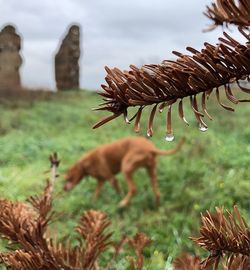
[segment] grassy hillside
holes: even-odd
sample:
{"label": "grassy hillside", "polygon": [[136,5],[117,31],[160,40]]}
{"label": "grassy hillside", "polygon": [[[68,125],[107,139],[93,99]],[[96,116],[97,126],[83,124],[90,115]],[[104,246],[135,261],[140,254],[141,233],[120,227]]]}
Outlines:
{"label": "grassy hillside", "polygon": [[[249,121],[250,109],[249,103],[237,105],[235,113],[225,111],[213,99],[208,102],[208,109],[214,120],[210,122],[208,132],[200,133],[187,101],[185,107],[186,115],[191,127],[185,126],[177,116],[176,109],[173,120],[176,138],[173,143],[169,143],[164,140],[165,128],[165,113],[156,116],[155,133],[151,140],[161,149],[169,149],[174,147],[176,143],[184,134],[188,139],[180,152],[174,156],[164,157],[159,158],[158,169],[158,177],[161,190],[161,206],[157,209],[154,204],[154,199],[148,177],[144,171],[140,170],[134,175],[138,188],[138,192],[129,207],[122,211],[117,209],[117,205],[122,196],[117,195],[107,182],[100,197],[94,204],[91,197],[95,187],[95,180],[90,178],[83,180],[72,192],[66,193],[62,191],[63,175],[66,169],[88,150],[103,143],[134,134],[131,126],[126,126],[120,118],[96,130],[90,128],[104,113],[92,112],[90,108],[97,107],[101,99],[94,93],[72,91],[57,94],[43,100],[32,102],[17,101],[7,102],[1,102],[0,109],[1,118],[0,123],[0,197],[4,197],[14,200],[22,200],[31,195],[41,192],[46,176],[45,172],[48,167],[47,157],[53,151],[57,151],[62,161],[60,170],[61,176],[57,184],[58,194],[55,201],[55,209],[63,214],[51,227],[60,237],[71,232],[82,211],[90,208],[99,209],[107,212],[112,221],[115,238],[124,233],[131,235],[138,231],[142,231],[150,235],[153,241],[145,254],[153,260],[163,261],[185,251],[194,251],[195,247],[187,237],[198,234],[200,212],[222,205],[230,209],[236,203],[249,222],[250,220],[250,129]],[[146,133],[146,121],[148,116],[144,114],[142,136]],[[126,188],[123,176],[119,174],[119,178],[125,194]]]}

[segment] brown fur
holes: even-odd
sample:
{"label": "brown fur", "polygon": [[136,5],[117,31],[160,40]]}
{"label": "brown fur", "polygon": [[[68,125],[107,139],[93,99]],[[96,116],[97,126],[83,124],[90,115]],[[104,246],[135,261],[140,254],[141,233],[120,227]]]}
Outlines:
{"label": "brown fur", "polygon": [[108,144],[102,145],[90,151],[85,155],[69,169],[66,175],[64,188],[66,191],[71,190],[74,186],[80,182],[83,177],[88,175],[97,179],[97,186],[94,194],[94,198],[97,198],[105,181],[110,181],[110,182],[117,192],[120,192],[119,186],[115,175],[120,172],[124,174],[128,187],[128,192],[119,205],[122,207],[127,205],[132,197],[136,192],[136,187],[132,177],[134,172],[140,167],[146,168],[150,177],[151,183],[156,199],[156,203],[159,204],[160,198],[160,193],[156,176],[156,157],[159,155],[168,155],[175,154],[181,147],[184,142],[184,138],[180,141],[175,149],[169,150],[160,150],[155,147],[151,141],[143,137],[126,137],[128,138],[121,139]]}

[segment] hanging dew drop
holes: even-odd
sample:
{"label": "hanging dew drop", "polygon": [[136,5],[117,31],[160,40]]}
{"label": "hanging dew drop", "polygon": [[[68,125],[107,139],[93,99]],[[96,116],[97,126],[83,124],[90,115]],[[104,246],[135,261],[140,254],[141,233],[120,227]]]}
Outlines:
{"label": "hanging dew drop", "polygon": [[183,117],[183,121],[189,126],[189,124],[185,117]]}
{"label": "hanging dew drop", "polygon": [[147,132],[147,137],[152,137],[152,133],[149,129]]}
{"label": "hanging dew drop", "polygon": [[140,126],[138,126],[134,128],[134,131],[137,133],[141,132],[140,131]]}
{"label": "hanging dew drop", "polygon": [[166,141],[171,142],[174,140],[174,135],[172,134],[167,134],[165,138]]}
{"label": "hanging dew drop", "polygon": [[208,128],[205,126],[200,124],[199,126],[199,130],[202,132],[206,132]]}
{"label": "hanging dew drop", "polygon": [[203,126],[202,126],[198,129],[202,132],[205,132],[209,129],[207,127]]}
{"label": "hanging dew drop", "polygon": [[126,118],[125,116],[125,120],[126,124],[130,124],[130,122],[127,116]]}

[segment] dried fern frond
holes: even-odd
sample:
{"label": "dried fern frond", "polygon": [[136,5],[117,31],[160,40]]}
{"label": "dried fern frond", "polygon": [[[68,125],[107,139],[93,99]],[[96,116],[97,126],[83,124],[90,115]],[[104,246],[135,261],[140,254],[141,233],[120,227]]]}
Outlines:
{"label": "dried fern frond", "polygon": [[42,227],[44,232],[48,223],[53,217],[53,211],[51,214],[52,208],[52,202],[53,200],[52,195],[54,190],[54,186],[56,179],[58,175],[57,171],[60,163],[57,153],[53,153],[53,154],[49,156],[50,166],[51,170],[50,171],[51,175],[44,189],[42,196],[32,196],[27,200],[37,212],[39,216],[38,221],[41,225],[41,229]]}
{"label": "dried fern frond", "polygon": [[0,237],[7,239],[13,243],[18,243],[22,240],[24,236],[32,234],[33,227],[35,226],[34,218],[38,215],[27,205],[23,203],[19,202],[11,202],[7,200],[0,200]]}
{"label": "dried fern frond", "polygon": [[215,3],[212,3],[211,6],[207,6],[207,9],[205,13],[204,11],[205,16],[206,16],[214,22],[215,23],[205,30],[208,31],[212,30],[218,26],[220,25],[224,25],[228,26],[230,24],[234,24],[238,26],[245,27],[245,28],[250,26],[250,1],[248,0],[216,0]]}
{"label": "dried fern frond", "polygon": [[11,269],[21,269],[34,270],[38,269],[49,270],[59,270],[63,269],[68,270],[96,270],[100,269],[97,260],[101,253],[108,248],[111,244],[110,238],[111,234],[104,231],[109,227],[110,222],[105,214],[98,211],[90,210],[83,214],[79,224],[76,229],[77,231],[84,240],[80,242],[80,246],[72,246],[69,242],[65,244],[59,243],[52,239],[46,239],[44,244],[39,241],[35,242],[36,249],[27,251],[22,249],[12,252],[4,253],[0,253],[0,262],[1,262]]}
{"label": "dried fern frond", "polygon": [[143,252],[145,247],[149,245],[151,241],[149,237],[143,233],[138,233],[132,238],[128,238],[127,240],[129,244],[133,249],[135,251],[136,259],[136,260],[131,257],[128,257],[130,263],[134,270],[143,270],[144,260]]}
{"label": "dried fern frond", "polygon": [[97,261],[97,259],[103,251],[107,249],[107,247],[111,246],[112,242],[110,240],[112,233],[106,233],[106,229],[110,226],[110,222],[105,214],[99,211],[89,210],[82,217],[78,226],[76,230],[81,236],[85,240],[84,263],[82,269],[92,270]]}
{"label": "dried fern frond", "polygon": [[0,238],[4,238],[8,240],[13,244],[12,249],[17,249],[9,252],[0,252],[0,264],[4,264],[8,269],[15,270],[101,270],[98,263],[101,254],[109,248],[115,247],[115,251],[113,256],[107,264],[108,270],[114,263],[125,242],[129,241],[136,255],[137,260],[131,259],[135,270],[141,270],[143,266],[143,257],[142,253],[145,246],[148,244],[149,240],[144,234],[138,234],[133,238],[123,237],[116,246],[111,240],[112,233],[109,230],[110,222],[106,214],[102,212],[94,210],[90,210],[84,213],[81,218],[76,230],[80,237],[78,244],[73,246],[68,240],[66,243],[61,243],[54,239],[47,237],[47,231],[49,222],[53,216],[52,208],[54,184],[57,176],[57,169],[60,163],[56,154],[50,156],[51,168],[51,176],[47,183],[42,196],[33,196],[28,201],[30,205],[19,202],[14,203],[7,200],[0,200]]}
{"label": "dried fern frond", "polygon": [[235,267],[239,267],[236,269],[249,269],[244,267],[249,264],[250,248],[250,230],[246,223],[244,219],[240,214],[236,206],[234,209],[232,213],[228,212],[224,212],[223,208],[216,208],[216,213],[212,215],[208,212],[207,212],[206,216],[202,215],[202,221],[203,225],[200,230],[201,236],[197,238],[191,238],[194,242],[204,249],[210,252],[209,257],[202,262],[202,267],[207,267],[213,265],[213,269],[217,270],[222,258],[223,260],[225,269],[235,269]]}
{"label": "dried fern frond", "polygon": [[[135,131],[140,131],[140,119],[144,108],[149,105],[154,105],[149,116],[147,134],[153,136],[153,123],[157,108],[160,113],[167,107],[166,124],[166,140],[173,140],[173,132],[171,120],[171,106],[179,100],[178,109],[180,118],[188,125],[184,113],[182,101],[184,97],[189,97],[192,110],[199,125],[201,131],[207,131],[207,125],[203,119],[206,117],[211,120],[212,118],[208,113],[206,107],[206,101],[213,90],[215,91],[218,102],[223,108],[230,111],[235,111],[231,107],[222,103],[220,99],[220,86],[224,86],[225,95],[231,103],[236,104],[247,101],[236,98],[230,86],[233,83],[237,82],[240,90],[250,94],[250,89],[243,87],[240,83],[241,80],[248,82],[250,73],[250,36],[240,28],[239,30],[246,39],[246,43],[242,44],[237,41],[224,32],[224,38],[219,38],[220,43],[215,46],[205,42],[205,47],[200,52],[190,47],[186,48],[192,55],[187,55],[177,52],[172,52],[179,57],[174,61],[164,61],[159,65],[145,65],[140,69],[132,65],[130,66],[131,70],[123,72],[116,68],[112,69],[106,68],[107,74],[106,79],[107,85],[102,85],[104,92],[98,93],[104,97],[104,102],[98,110],[107,110],[114,114],[104,118],[95,124],[93,128],[96,128],[117,117],[123,114],[124,118],[127,123],[135,119]],[[129,120],[127,114],[127,108],[134,106],[138,106],[139,108],[136,114]],[[201,94],[200,109],[197,100],[197,94]]]}
{"label": "dried fern frond", "polygon": [[[201,258],[199,256],[195,256],[187,253],[184,253],[174,259],[173,264],[174,270],[211,270],[214,268],[207,266],[208,267],[203,267]],[[230,266],[225,263],[222,263],[222,265],[220,269],[225,270],[246,270],[250,269],[250,258],[248,257],[242,258],[242,256],[238,255],[233,260]]]}
{"label": "dried fern frond", "polygon": [[44,189],[42,196],[32,196],[26,201],[30,203],[36,212],[37,212],[38,216],[37,222],[41,224],[41,229],[42,227],[44,232],[45,231],[49,221],[52,219],[53,213],[50,213],[52,209],[51,187],[51,184],[48,180],[47,183],[47,184]]}
{"label": "dried fern frond", "polygon": [[[67,265],[62,262],[62,264],[60,263],[62,258],[56,255],[58,254],[51,252],[50,255],[47,251],[46,253],[38,252],[35,253],[30,251],[25,251],[20,249],[15,251],[4,253],[0,253],[0,263],[2,263],[8,268],[6,269],[17,270],[36,270],[40,269],[45,270],[69,270],[82,269],[80,268],[74,268]],[[72,260],[76,258],[72,256]],[[55,257],[52,256],[55,255]]]}
{"label": "dried fern frond", "polygon": [[[7,269],[16,270],[30,270],[39,269],[50,270],[48,269],[50,268],[45,268],[42,261],[41,260],[40,256],[23,250],[16,250],[16,251],[5,253],[1,253],[0,256],[0,263],[4,263]],[[56,269],[52,267],[52,268],[49,269],[55,270]]]}
{"label": "dried fern frond", "polygon": [[[202,270],[201,265],[201,261],[200,257],[191,255],[192,254],[185,253],[181,255],[174,259],[173,264],[174,269],[177,270]],[[203,270],[208,270],[208,268],[203,268]]]}
{"label": "dried fern frond", "polygon": [[28,200],[31,204],[32,208],[20,202],[15,203],[5,200],[0,201],[0,234],[1,238],[7,238],[13,243],[18,245],[20,249],[12,253],[0,253],[0,262],[5,264],[10,269],[61,269],[60,265],[57,266],[55,258],[49,249],[49,246],[45,234],[48,223],[51,217],[52,199],[52,194],[53,190],[52,188],[54,179],[57,175],[56,170],[57,166],[55,162],[51,166],[51,177],[47,184],[41,197],[32,197]]}
{"label": "dried fern frond", "polygon": [[232,262],[230,266],[224,265],[223,266],[223,270],[246,270],[250,269],[250,258],[245,256],[243,257],[240,255],[237,256],[236,255]]}

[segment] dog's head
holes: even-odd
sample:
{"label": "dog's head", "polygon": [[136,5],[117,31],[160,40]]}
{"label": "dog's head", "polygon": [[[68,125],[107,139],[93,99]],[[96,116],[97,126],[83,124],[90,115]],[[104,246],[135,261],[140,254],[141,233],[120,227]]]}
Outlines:
{"label": "dog's head", "polygon": [[69,169],[66,174],[65,178],[64,189],[65,191],[69,191],[73,189],[86,175],[87,177],[87,172],[85,167],[83,163],[82,162],[78,162]]}

